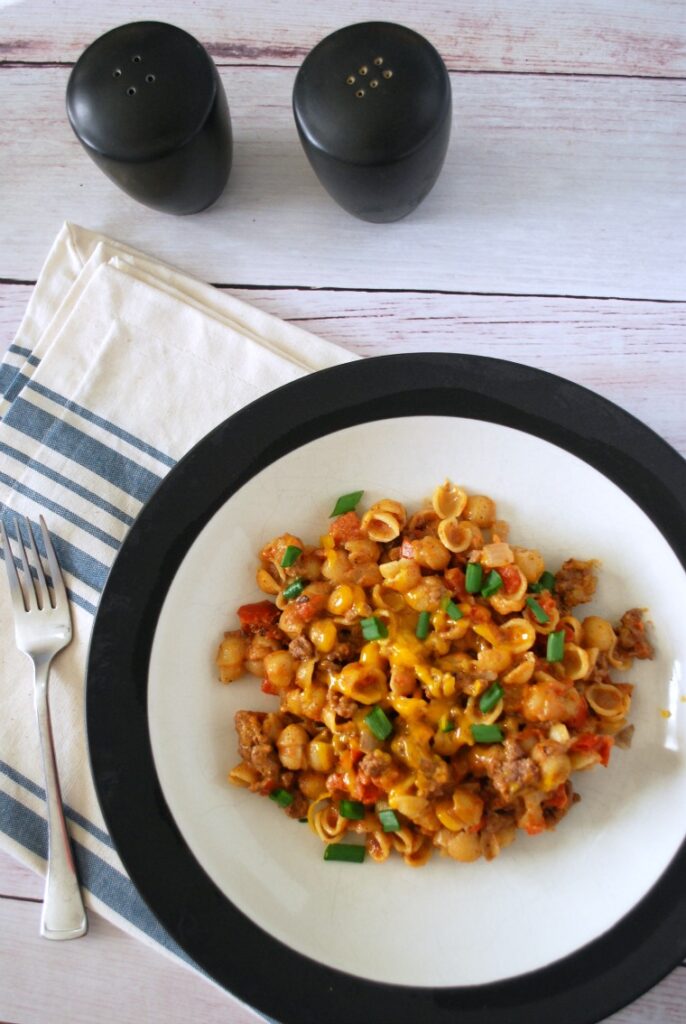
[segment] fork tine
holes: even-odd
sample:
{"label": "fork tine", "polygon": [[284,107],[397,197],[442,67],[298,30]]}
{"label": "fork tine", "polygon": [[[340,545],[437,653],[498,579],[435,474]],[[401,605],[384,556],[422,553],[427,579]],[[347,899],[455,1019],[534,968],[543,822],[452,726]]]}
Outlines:
{"label": "fork tine", "polygon": [[14,561],[14,558],[4,521],[0,519],[0,531],[2,536],[3,548],[5,556],[5,561],[12,600],[15,608],[15,613],[18,611],[24,612],[28,611],[23,592]]}
{"label": "fork tine", "polygon": [[67,594],[61,570],[50,535],[44,519],[40,514],[39,519],[43,540],[45,548],[52,580],[56,608],[67,605]]}
{"label": "fork tine", "polygon": [[35,588],[39,606],[40,608],[49,607],[51,603],[49,590],[44,573],[41,559],[38,552],[31,522],[25,517],[26,525],[29,537],[30,545],[33,555],[37,572],[37,584]]}
{"label": "fork tine", "polygon": [[37,598],[20,527],[18,516],[15,514],[14,518],[15,528],[22,564],[24,574],[26,582],[24,591],[26,603],[29,611],[38,608]]}

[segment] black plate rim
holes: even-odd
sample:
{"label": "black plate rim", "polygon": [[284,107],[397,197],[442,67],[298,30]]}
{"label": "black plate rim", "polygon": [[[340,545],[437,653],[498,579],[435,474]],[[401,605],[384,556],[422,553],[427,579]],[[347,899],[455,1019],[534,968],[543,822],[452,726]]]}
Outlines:
{"label": "black plate rim", "polygon": [[[515,978],[469,987],[421,988],[390,985],[354,977],[303,956],[267,934],[228,901],[196,861],[168,811],[154,767],[147,723],[147,666],[157,618],[169,585],[191,542],[226,499],[262,468],[309,440],[358,423],[407,415],[445,415],[480,419],[514,427],[557,444],[601,470],[650,515],[686,569],[686,461],[661,438],[629,413],[581,386],[541,370],[492,357],[438,353],[379,356],[323,370],[277,389],[228,418],[197,444],[164,479],[133,525],[110,571],[91,636],[87,670],[86,719],[92,773],[103,816],[121,860],[145,902],[184,951],[218,983],[255,1009],[287,1024],[319,1023],[324,1005],[329,1023],[368,1024],[369,1020],[433,1024],[535,1024],[555,1018],[559,1024],[592,1024],[629,1003],[655,984],[686,956],[686,841],[647,895],[606,933],[562,960]],[[169,891],[169,872],[178,884]]]}

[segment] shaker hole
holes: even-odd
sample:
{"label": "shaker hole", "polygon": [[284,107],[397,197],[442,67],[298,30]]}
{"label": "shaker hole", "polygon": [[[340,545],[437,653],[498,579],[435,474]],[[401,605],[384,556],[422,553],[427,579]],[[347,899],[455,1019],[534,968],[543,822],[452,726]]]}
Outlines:
{"label": "shaker hole", "polygon": [[383,63],[383,57],[379,56],[375,58],[373,63],[377,66],[381,66]]}
{"label": "shaker hole", "polygon": [[147,83],[151,83],[155,82],[156,78],[157,77],[153,74],[151,73],[146,75],[146,79],[145,79]]}
{"label": "shaker hole", "polygon": [[142,59],[140,55],[134,55],[131,60],[135,63],[140,63]]}
{"label": "shaker hole", "polygon": [[368,72],[368,67],[366,66],[362,66],[358,69],[360,76],[365,76]]}
{"label": "shaker hole", "polygon": [[365,90],[363,89],[358,89],[356,93],[356,97],[359,98],[363,98],[365,94]]}
{"label": "shaker hole", "polygon": [[346,83],[349,85],[353,85],[355,83],[356,79],[354,75],[349,75],[346,79]]}
{"label": "shaker hole", "polygon": [[122,73],[121,69],[115,69],[112,74],[112,77],[116,79],[120,77]]}
{"label": "shaker hole", "polygon": [[380,82],[376,79],[372,79],[369,84],[370,88],[374,89],[378,87],[379,83]]}
{"label": "shaker hole", "polygon": [[127,95],[132,96],[136,94],[136,88],[132,86],[127,89]]}
{"label": "shaker hole", "polygon": [[390,79],[393,75],[393,71],[389,69],[387,69],[382,72],[384,78],[386,79]]}

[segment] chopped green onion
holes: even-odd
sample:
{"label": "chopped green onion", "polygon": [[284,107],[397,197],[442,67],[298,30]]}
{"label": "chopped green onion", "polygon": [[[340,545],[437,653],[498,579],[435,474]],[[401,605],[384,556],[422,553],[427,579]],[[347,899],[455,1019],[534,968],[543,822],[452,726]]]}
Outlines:
{"label": "chopped green onion", "polygon": [[299,596],[306,586],[305,578],[299,577],[287,586],[283,591],[283,595],[286,600],[289,601]]}
{"label": "chopped green onion", "polygon": [[361,619],[360,623],[364,639],[371,641],[388,638],[388,631],[384,622],[376,616]]}
{"label": "chopped green onion", "polygon": [[477,563],[469,563],[466,568],[465,583],[466,592],[472,594],[477,593],[481,590],[483,573],[482,566]]}
{"label": "chopped green onion", "polygon": [[365,815],[364,805],[358,801],[344,799],[340,801],[339,810],[341,817],[351,820],[362,820]]}
{"label": "chopped green onion", "polygon": [[495,681],[482,695],[479,702],[479,707],[482,713],[486,714],[496,707],[498,703],[504,695],[504,691],[501,685]]}
{"label": "chopped green onion", "polygon": [[535,593],[539,593],[545,590],[553,591],[555,584],[555,577],[552,573],[545,571],[536,583],[530,585],[529,590]]}
{"label": "chopped green onion", "polygon": [[423,641],[428,635],[430,627],[430,613],[427,611],[423,611],[419,613],[418,621],[415,632],[416,637]]}
{"label": "chopped green onion", "polygon": [[444,714],[439,721],[439,730],[444,733],[447,733],[455,730],[455,725],[454,721],[450,718],[448,714]]}
{"label": "chopped green onion", "polygon": [[280,788],[274,790],[269,794],[269,798],[276,802],[283,808],[290,806],[294,799],[293,795],[284,789]]}
{"label": "chopped green onion", "polygon": [[494,724],[472,724],[470,728],[473,738],[476,742],[491,743],[498,742],[502,742],[504,737],[501,728]]}
{"label": "chopped green onion", "polygon": [[324,860],[357,863],[362,863],[365,856],[365,846],[339,843],[334,843],[326,846],[324,853]]}
{"label": "chopped green onion", "polygon": [[297,546],[292,545],[288,545],[281,562],[281,567],[286,568],[291,567],[297,559],[302,553],[302,549]]}
{"label": "chopped green onion", "polygon": [[385,740],[392,733],[393,729],[392,724],[381,707],[375,706],[364,718],[364,722],[376,738],[380,740]]}
{"label": "chopped green onion", "polygon": [[395,832],[400,831],[400,823],[394,811],[390,809],[386,809],[378,812],[378,817],[384,832]]}
{"label": "chopped green onion", "polygon": [[544,624],[550,621],[550,617],[535,598],[530,597],[525,600],[527,605],[538,622]]}
{"label": "chopped green onion", "polygon": [[463,613],[451,597],[447,596],[441,601],[441,607],[452,620],[457,621],[463,617]]}
{"label": "chopped green onion", "polygon": [[486,583],[481,590],[481,596],[485,598],[489,598],[502,588],[503,584],[502,578],[496,570],[492,570],[487,578]]}
{"label": "chopped green onion", "polygon": [[564,629],[548,635],[546,656],[547,662],[558,662],[563,660],[564,655],[565,633]]}
{"label": "chopped green onion", "polygon": [[365,492],[361,490],[342,495],[338,498],[330,517],[338,516],[354,510]]}

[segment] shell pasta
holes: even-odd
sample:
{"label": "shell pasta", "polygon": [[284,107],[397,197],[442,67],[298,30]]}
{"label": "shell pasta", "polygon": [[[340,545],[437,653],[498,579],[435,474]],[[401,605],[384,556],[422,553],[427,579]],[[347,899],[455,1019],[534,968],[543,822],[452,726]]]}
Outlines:
{"label": "shell pasta", "polygon": [[597,563],[569,557],[553,574],[538,549],[515,545],[490,496],[473,494],[446,479],[421,509],[411,514],[400,502],[385,498],[358,512],[362,491],[339,497],[326,532],[313,545],[288,532],[267,542],[259,553],[255,580],[266,599],[238,608],[240,628],[226,632],[215,657],[220,680],[228,684],[251,672],[275,701],[272,712],[241,710],[234,715],[240,760],[229,773],[230,782],[272,799],[290,816],[305,822],[326,846],[325,859],[382,862],[399,855],[410,866],[423,866],[435,851],[458,861],[493,860],[522,830],[531,836],[554,828],[579,798],[573,788],[573,774],[608,764],[614,746],[629,746],[632,684],[614,677],[653,652],[641,609],[630,609],[617,622],[595,615],[580,617],[576,610],[595,593]]}

